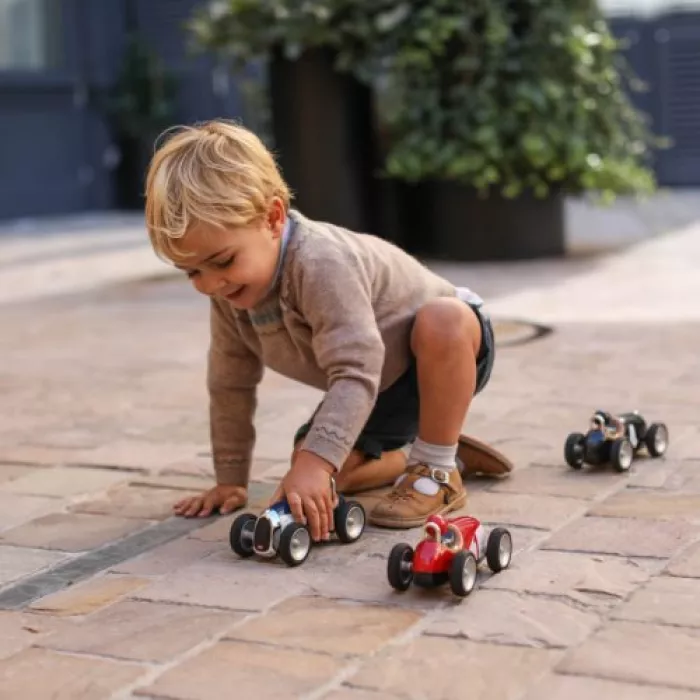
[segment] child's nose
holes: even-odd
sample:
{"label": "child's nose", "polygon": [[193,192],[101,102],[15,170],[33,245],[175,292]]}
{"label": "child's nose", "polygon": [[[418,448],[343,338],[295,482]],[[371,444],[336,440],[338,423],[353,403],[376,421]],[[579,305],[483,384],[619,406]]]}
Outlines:
{"label": "child's nose", "polygon": [[200,291],[205,294],[211,296],[216,294],[225,287],[227,283],[225,279],[222,279],[220,275],[215,272],[208,272],[201,276],[200,283],[201,284]]}

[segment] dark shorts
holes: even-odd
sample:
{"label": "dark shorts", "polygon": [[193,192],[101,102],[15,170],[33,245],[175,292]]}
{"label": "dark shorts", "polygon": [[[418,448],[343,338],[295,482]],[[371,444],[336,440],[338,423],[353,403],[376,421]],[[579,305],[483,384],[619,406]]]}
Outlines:
{"label": "dark shorts", "polygon": [[[414,358],[409,368],[399,379],[379,394],[374,407],[354,447],[370,458],[379,458],[382,452],[399,448],[414,441],[418,433],[419,415],[419,402],[417,366]],[[482,339],[477,361],[477,377],[475,395],[484,389],[490,378],[495,358],[495,340],[490,318],[480,308],[470,305],[479,318],[482,332]],[[295,444],[309,432],[313,417],[296,431],[294,440]]]}

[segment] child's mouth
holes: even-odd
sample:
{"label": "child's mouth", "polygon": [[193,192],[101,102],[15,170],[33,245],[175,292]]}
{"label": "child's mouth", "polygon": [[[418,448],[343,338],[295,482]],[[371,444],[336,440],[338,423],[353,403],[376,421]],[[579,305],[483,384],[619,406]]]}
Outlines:
{"label": "child's mouth", "polygon": [[240,296],[242,291],[245,289],[245,285],[240,285],[240,286],[225,295],[225,298],[229,300],[234,300]]}

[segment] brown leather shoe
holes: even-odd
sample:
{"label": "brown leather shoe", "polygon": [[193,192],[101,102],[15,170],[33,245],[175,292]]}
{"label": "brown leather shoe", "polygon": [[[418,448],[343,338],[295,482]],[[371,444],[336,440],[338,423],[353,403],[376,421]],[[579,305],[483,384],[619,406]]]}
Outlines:
{"label": "brown leather shoe", "polygon": [[[383,499],[379,501],[369,514],[369,523],[379,526],[398,529],[415,527],[423,524],[428,516],[435,514],[445,514],[463,507],[468,499],[460,474],[456,469],[448,471],[423,464],[416,464],[406,468],[405,475]],[[430,478],[440,486],[436,495],[425,495],[414,488],[415,482],[422,477]]]}
{"label": "brown leather shoe", "polygon": [[461,474],[465,477],[479,474],[480,475],[499,477],[508,475],[513,469],[513,463],[498,450],[470,436],[459,435],[457,455],[463,466],[459,465]]}

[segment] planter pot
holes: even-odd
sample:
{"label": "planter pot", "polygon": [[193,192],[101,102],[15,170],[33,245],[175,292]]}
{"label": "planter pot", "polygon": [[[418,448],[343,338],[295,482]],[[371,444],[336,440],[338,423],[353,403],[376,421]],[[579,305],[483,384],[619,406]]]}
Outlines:
{"label": "planter pot", "polygon": [[371,90],[351,77],[334,71],[332,52],[320,49],[306,51],[298,60],[289,61],[276,52],[269,65],[269,83],[272,111],[272,124],[275,149],[282,171],[295,196],[295,205],[309,217],[332,222],[359,231],[375,232],[379,224],[378,197],[374,175],[377,158],[375,145]]}
{"label": "planter pot", "polygon": [[451,183],[433,182],[417,185],[407,190],[405,224],[407,244],[417,253],[435,258],[459,261],[488,261],[559,257],[565,254],[565,234],[564,195],[555,192],[544,200],[528,194],[511,200],[503,197],[495,191],[486,198],[480,198],[473,189]]}

